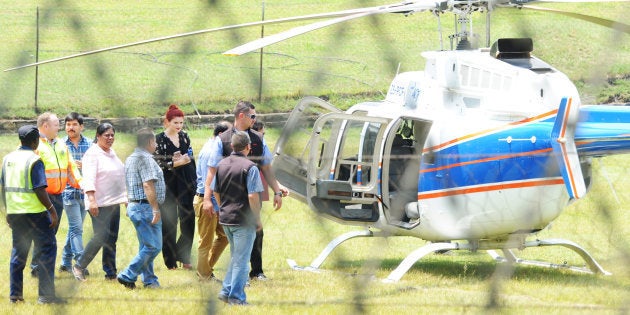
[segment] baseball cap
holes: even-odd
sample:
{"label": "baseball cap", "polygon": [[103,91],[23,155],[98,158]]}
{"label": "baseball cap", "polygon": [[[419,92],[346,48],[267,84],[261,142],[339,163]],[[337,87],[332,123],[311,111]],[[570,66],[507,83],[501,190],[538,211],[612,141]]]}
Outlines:
{"label": "baseball cap", "polygon": [[31,133],[35,132],[40,133],[35,125],[23,125],[25,126],[21,126],[18,130],[18,135],[20,140],[25,140]]}

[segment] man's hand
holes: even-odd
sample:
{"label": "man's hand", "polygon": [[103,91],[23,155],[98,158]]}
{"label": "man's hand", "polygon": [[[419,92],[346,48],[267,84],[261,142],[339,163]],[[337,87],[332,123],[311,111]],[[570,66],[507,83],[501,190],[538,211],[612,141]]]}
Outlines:
{"label": "man's hand", "polygon": [[153,213],[153,217],[151,223],[153,225],[157,224],[161,219],[161,214],[159,210],[153,210],[152,213]]}
{"label": "man's hand", "polygon": [[48,226],[52,229],[55,229],[58,225],[58,218],[56,210],[54,208],[50,210],[49,213],[51,221],[51,224]]}
{"label": "man's hand", "polygon": [[209,199],[205,199],[205,197],[202,203],[202,211],[206,214],[210,216],[213,214],[214,210],[213,204],[211,200]]}

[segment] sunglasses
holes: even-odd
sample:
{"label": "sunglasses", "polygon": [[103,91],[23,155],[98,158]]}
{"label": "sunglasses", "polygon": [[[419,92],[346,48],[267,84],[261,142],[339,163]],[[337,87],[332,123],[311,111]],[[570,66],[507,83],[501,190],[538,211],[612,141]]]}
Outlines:
{"label": "sunglasses", "polygon": [[256,114],[245,114],[251,119],[256,119]]}

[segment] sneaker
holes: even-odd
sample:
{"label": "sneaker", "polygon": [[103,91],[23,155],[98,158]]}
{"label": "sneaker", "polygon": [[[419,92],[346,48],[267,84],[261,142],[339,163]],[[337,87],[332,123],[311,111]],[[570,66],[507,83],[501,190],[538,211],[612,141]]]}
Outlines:
{"label": "sneaker", "polygon": [[245,306],[249,306],[252,305],[246,302],[247,301],[242,301],[237,299],[228,299],[228,302],[226,302],[230,305]]}
{"label": "sneaker", "polygon": [[38,304],[65,304],[68,302],[64,299],[62,299],[58,297],[39,297],[38,300]]}
{"label": "sneaker", "polygon": [[118,277],[117,278],[118,282],[127,288],[132,290],[135,289],[136,286],[134,282],[127,281]]}
{"label": "sneaker", "polygon": [[86,281],[84,270],[84,269],[79,266],[80,265],[75,264],[72,269],[73,274],[76,280],[84,282],[85,281]]}
{"label": "sneaker", "polygon": [[228,297],[222,294],[218,294],[217,298],[221,301],[225,303],[228,303]]}
{"label": "sneaker", "polygon": [[70,266],[61,265],[59,268],[59,272],[61,273],[65,272],[70,273],[72,273],[72,267]]}
{"label": "sneaker", "polygon": [[262,273],[259,274],[255,276],[250,277],[250,280],[252,280],[265,281],[270,280]]}
{"label": "sneaker", "polygon": [[193,269],[192,264],[182,264],[182,268],[186,270],[191,270]]}
{"label": "sneaker", "polygon": [[160,288],[160,286],[158,282],[155,282],[150,284],[146,284],[145,283],[144,288],[149,289],[156,289]]}
{"label": "sneaker", "polygon": [[223,281],[215,276],[214,273],[212,273],[209,279],[211,282],[215,282],[222,283]]}

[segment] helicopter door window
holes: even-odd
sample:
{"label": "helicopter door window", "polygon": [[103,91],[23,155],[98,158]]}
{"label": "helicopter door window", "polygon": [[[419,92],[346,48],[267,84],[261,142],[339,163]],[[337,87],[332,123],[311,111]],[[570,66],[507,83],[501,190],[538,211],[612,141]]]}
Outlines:
{"label": "helicopter door window", "polygon": [[339,162],[337,166],[334,179],[349,182],[353,185],[360,186],[367,186],[373,183],[373,178],[372,165],[374,162],[374,157],[377,137],[381,126],[379,123],[372,123],[357,121],[349,121],[346,126],[343,138],[343,142],[339,154]]}

